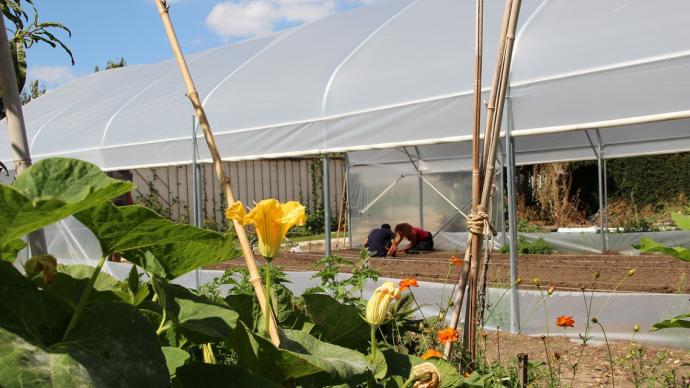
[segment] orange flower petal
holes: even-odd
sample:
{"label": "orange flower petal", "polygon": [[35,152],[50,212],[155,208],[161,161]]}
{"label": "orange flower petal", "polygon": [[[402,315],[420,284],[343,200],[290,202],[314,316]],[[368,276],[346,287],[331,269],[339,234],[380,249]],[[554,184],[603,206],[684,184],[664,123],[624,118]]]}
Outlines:
{"label": "orange flower petal", "polygon": [[423,360],[427,360],[430,358],[442,358],[442,353],[438,351],[435,349],[430,349],[421,356],[421,357]]}

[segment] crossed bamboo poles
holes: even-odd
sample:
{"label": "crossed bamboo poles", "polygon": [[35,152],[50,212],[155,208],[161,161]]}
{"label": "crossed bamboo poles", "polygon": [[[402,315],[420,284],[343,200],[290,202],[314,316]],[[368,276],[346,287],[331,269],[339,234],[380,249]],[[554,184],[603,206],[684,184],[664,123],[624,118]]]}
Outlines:
{"label": "crossed bamboo poles", "polygon": [[[488,207],[492,192],[495,175],[496,156],[512,58],[513,47],[521,3],[521,0],[506,0],[503,17],[501,32],[499,36],[498,52],[489,99],[487,103],[486,121],[483,152],[480,157],[481,78],[482,72],[483,28],[483,0],[476,0],[475,58],[474,104],[472,143],[473,147],[472,170],[472,193],[473,207],[468,222],[468,230],[471,236],[465,251],[465,263],[460,276],[453,302],[453,311],[450,326],[456,330],[458,324],[466,287],[468,291],[463,347],[472,363],[476,358],[476,337],[479,282],[479,258],[480,247],[486,234],[490,233]],[[451,343],[446,343],[443,356],[448,360],[451,352]],[[488,260],[491,253],[487,250],[484,260]]]}

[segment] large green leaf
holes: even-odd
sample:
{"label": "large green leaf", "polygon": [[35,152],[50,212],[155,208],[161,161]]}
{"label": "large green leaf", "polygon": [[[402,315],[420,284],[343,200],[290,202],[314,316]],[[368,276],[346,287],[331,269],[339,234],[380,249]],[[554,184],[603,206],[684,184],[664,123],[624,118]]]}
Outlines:
{"label": "large green leaf", "polygon": [[325,294],[304,294],[303,298],[306,304],[310,316],[311,316],[315,326],[312,332],[319,334],[322,340],[338,345],[361,350],[365,350],[368,345],[370,333],[370,325],[361,317],[359,309],[355,306],[342,304],[330,296]]}
{"label": "large green leaf", "polygon": [[94,165],[79,160],[62,158],[51,158],[39,161],[19,176],[12,186],[0,185],[0,248],[4,252],[7,245],[30,232],[41,228],[84,209],[111,199],[132,190],[134,184],[109,178]]}
{"label": "large green leaf", "polygon": [[155,335],[154,329],[133,306],[123,303],[98,303],[87,309],[77,324],[64,341],[51,346],[48,350],[57,353],[67,353],[87,369],[96,386],[110,387],[137,386],[159,387],[168,386],[169,375],[164,356],[161,350],[159,338]]}
{"label": "large green leaf", "polygon": [[[25,344],[23,352],[14,360],[10,370],[16,370],[17,375],[32,375],[38,369],[48,370],[48,378],[57,378],[64,382],[63,370],[82,381],[79,369],[84,368],[95,386],[165,386],[168,381],[168,374],[158,340],[152,327],[140,313],[131,305],[119,302],[96,303],[86,309],[75,326],[63,342],[62,338],[72,311],[50,292],[41,290],[7,262],[0,262],[0,327],[14,334],[4,336],[6,342],[18,345],[17,335],[30,346]],[[0,386],[19,384],[3,371],[2,376],[9,379],[0,381]],[[45,378],[46,373],[32,378]]]}
{"label": "large green leaf", "polygon": [[[367,372],[373,369],[364,355],[356,351],[321,341],[307,333],[295,330],[284,330],[288,339],[281,342],[281,348],[284,349],[281,363],[286,370],[307,366],[319,371],[324,385],[331,385],[343,383],[358,383],[365,380]],[[295,358],[299,358],[304,364],[295,362]]]}
{"label": "large green leaf", "polygon": [[56,353],[51,353],[26,341],[17,335],[0,328],[0,386],[7,388],[40,387],[75,387],[94,386],[95,382],[89,374],[88,370],[68,354]]}
{"label": "large green leaf", "polygon": [[636,245],[634,247],[644,253],[649,252],[656,252],[661,253],[675,257],[684,261],[690,261],[690,250],[686,248],[682,247],[667,247],[649,238],[645,237]]}
{"label": "large green leaf", "polygon": [[7,242],[4,246],[0,246],[0,259],[5,261],[14,262],[16,258],[18,253],[27,246],[26,242],[20,239],[16,239]]}
{"label": "large green leaf", "polygon": [[227,236],[217,232],[188,225],[175,223],[142,206],[129,206],[117,207],[109,203],[105,203],[78,213],[74,216],[93,231],[99,241],[103,254],[121,253],[130,261],[142,267],[148,272],[163,278],[172,279],[199,267],[220,262],[237,256],[238,252],[233,246],[231,241]]}
{"label": "large green leaf", "polygon": [[190,358],[190,354],[183,350],[176,347],[165,346],[161,348],[164,355],[169,373],[171,377],[174,377],[178,368],[184,365],[186,361]]}
{"label": "large green leaf", "polygon": [[259,314],[256,298],[252,295],[242,294],[236,294],[234,295],[228,295],[225,299],[225,301],[231,309],[239,314],[239,320],[250,328],[254,328]]}
{"label": "large green leaf", "polygon": [[671,328],[681,328],[690,329],[690,314],[683,314],[678,316],[677,316],[670,319],[659,322],[654,324],[652,330],[654,331]]}
{"label": "large green leaf", "polygon": [[281,386],[260,376],[252,374],[249,370],[229,365],[215,365],[196,363],[183,366],[177,370],[177,381],[180,387],[184,388],[191,387],[199,387],[201,381],[205,387],[256,387],[277,388]]}
{"label": "large green leaf", "polygon": [[310,376],[311,381],[319,381],[318,386],[336,385],[342,383],[358,383],[365,380],[367,371],[374,369],[368,363],[364,355],[356,351],[319,341],[305,332],[292,330],[285,330],[286,337],[281,343],[281,349],[277,349],[270,341],[248,330],[241,322],[233,333],[232,339],[228,344],[237,353],[239,366],[249,369],[255,374],[269,378],[273,381],[278,382]]}
{"label": "large green leaf", "polygon": [[175,330],[193,340],[198,344],[230,338],[232,333],[236,326],[239,317],[238,313],[198,295],[192,293],[184,287],[168,283],[161,279],[154,278],[154,285],[166,309],[169,318],[173,323]]}
{"label": "large green leaf", "polygon": [[0,260],[0,326],[21,336],[32,343],[53,343],[61,338],[70,316],[71,311],[62,304],[58,298],[47,292],[39,290],[33,283],[26,278],[11,264]]}
{"label": "large green leaf", "polygon": [[[55,276],[51,284],[46,284],[41,277],[35,277],[34,282],[61,300],[67,306],[72,310],[75,310],[93,272],[95,267],[83,264],[71,265],[61,265],[58,266],[58,272]],[[96,302],[115,301],[121,300],[130,302],[129,294],[125,290],[124,284],[120,282],[112,276],[104,272],[100,272],[93,286],[94,290],[90,295],[88,303],[91,304]]]}

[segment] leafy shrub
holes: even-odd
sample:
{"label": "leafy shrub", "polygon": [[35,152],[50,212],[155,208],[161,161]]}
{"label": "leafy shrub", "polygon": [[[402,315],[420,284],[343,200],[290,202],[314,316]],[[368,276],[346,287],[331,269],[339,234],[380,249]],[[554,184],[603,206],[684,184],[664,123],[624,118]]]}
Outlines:
{"label": "leafy shrub", "polygon": [[[518,252],[524,254],[549,254],[553,253],[553,247],[549,244],[541,237],[534,240],[529,240],[523,237],[518,237]],[[502,247],[500,251],[503,253],[510,253],[510,247],[508,243]]]}

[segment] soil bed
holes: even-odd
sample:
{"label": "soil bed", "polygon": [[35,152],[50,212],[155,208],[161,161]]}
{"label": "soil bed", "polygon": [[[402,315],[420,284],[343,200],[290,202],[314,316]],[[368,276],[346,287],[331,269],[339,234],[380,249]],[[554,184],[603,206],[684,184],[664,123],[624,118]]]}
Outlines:
{"label": "soil bed", "polygon": [[[617,291],[667,293],[687,293],[690,289],[690,264],[669,256],[655,255],[629,256],[621,255],[551,254],[549,255],[520,255],[519,259],[518,276],[523,280],[520,288],[532,288],[531,279],[539,277],[543,285],[554,286],[562,290],[577,290],[581,287],[591,288],[594,271],[601,273],[597,283],[597,290],[612,290],[625,277],[629,269],[636,269],[635,276],[625,280],[619,287]],[[445,278],[449,268],[449,260],[453,253],[437,251],[411,255],[404,255],[394,258],[370,258],[370,265],[386,277],[399,278],[415,278],[421,281],[446,282],[454,282],[459,271],[458,267],[452,268],[450,278]],[[273,262],[287,271],[310,271],[318,260],[324,256],[320,251],[308,253],[285,253]],[[497,253],[492,255],[489,267],[489,285],[500,287],[508,284],[509,265],[507,255]],[[340,250],[332,253],[356,261],[359,255],[358,250]],[[220,269],[230,266],[242,266],[243,260],[237,259],[215,267]]]}

